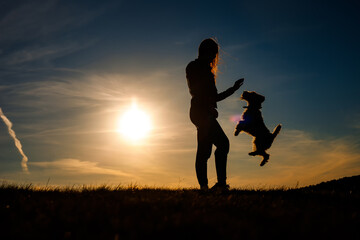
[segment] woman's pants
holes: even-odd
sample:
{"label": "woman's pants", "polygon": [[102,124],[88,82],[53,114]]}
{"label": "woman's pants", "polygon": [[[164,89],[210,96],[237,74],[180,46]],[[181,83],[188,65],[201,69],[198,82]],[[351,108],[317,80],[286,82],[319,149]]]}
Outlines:
{"label": "woman's pants", "polygon": [[227,137],[219,124],[215,118],[210,116],[200,121],[196,121],[196,119],[191,119],[197,128],[197,139],[198,143],[196,157],[196,163],[195,163],[197,178],[200,186],[208,186],[207,169],[207,162],[210,157],[213,143],[216,147],[215,154],[215,162],[218,184],[226,184],[226,175],[227,155],[229,151],[229,141]]}

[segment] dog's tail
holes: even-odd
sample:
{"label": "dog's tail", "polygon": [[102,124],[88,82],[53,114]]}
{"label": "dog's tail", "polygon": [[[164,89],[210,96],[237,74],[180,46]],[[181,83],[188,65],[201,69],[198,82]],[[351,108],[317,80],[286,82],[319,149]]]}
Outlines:
{"label": "dog's tail", "polygon": [[278,134],[280,131],[282,127],[281,123],[280,125],[279,123],[274,129],[272,134],[273,136],[274,139]]}

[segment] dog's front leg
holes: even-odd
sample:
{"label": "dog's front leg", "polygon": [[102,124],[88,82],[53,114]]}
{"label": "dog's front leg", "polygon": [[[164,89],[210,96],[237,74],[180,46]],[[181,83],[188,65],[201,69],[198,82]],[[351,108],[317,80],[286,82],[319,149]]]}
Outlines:
{"label": "dog's front leg", "polygon": [[238,136],[238,135],[242,130],[243,132],[243,130],[245,127],[245,123],[241,121],[240,120],[235,128],[234,136]]}

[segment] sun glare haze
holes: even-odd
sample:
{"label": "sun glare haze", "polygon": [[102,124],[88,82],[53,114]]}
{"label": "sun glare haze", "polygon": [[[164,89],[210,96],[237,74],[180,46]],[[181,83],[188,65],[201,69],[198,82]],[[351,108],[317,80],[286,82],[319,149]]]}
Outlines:
{"label": "sun glare haze", "polygon": [[120,132],[125,139],[126,140],[131,140],[132,143],[137,143],[142,139],[146,137],[151,129],[151,122],[150,118],[148,114],[142,110],[138,108],[136,102],[133,102],[131,107],[124,112],[120,119],[118,127],[118,132]]}

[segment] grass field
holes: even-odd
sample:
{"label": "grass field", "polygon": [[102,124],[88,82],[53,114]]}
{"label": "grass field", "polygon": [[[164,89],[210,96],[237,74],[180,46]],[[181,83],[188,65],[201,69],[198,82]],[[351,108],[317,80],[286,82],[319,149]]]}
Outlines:
{"label": "grass field", "polygon": [[20,186],[3,184],[0,188],[0,216],[1,226],[0,239],[277,239],[360,239],[360,176],[355,176],[304,188],[283,190],[279,189],[269,190],[257,190],[233,189],[224,194],[210,193],[202,193],[194,189],[157,189],[130,187],[126,188],[113,188],[105,186],[95,188],[85,187],[76,189],[72,188],[37,188],[30,185]]}

